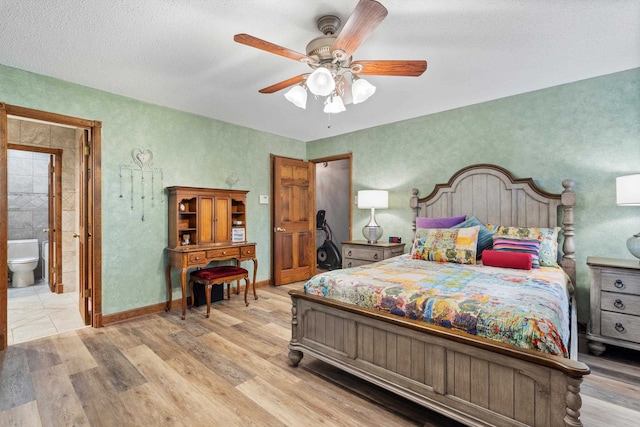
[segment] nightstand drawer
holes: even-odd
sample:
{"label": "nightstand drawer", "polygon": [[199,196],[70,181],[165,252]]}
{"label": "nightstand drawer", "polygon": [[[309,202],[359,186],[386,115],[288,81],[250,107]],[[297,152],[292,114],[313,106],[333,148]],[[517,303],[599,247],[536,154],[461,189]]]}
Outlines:
{"label": "nightstand drawer", "polygon": [[618,339],[635,342],[640,342],[640,319],[636,316],[603,311],[601,319],[601,335]]}
{"label": "nightstand drawer", "polygon": [[368,263],[373,262],[379,261],[384,259],[384,249],[368,248],[344,247],[343,250],[343,258],[347,258],[367,261]]}
{"label": "nightstand drawer", "polygon": [[342,268],[347,268],[358,267],[363,265],[367,265],[371,263],[371,261],[352,259],[348,258],[343,260],[343,264]]}
{"label": "nightstand drawer", "polygon": [[[601,309],[604,310],[615,312],[640,316],[640,295],[630,295],[621,293],[605,292],[601,292]],[[635,321],[640,323],[640,317]]]}
{"label": "nightstand drawer", "polygon": [[634,294],[640,294],[640,276],[636,274],[635,275],[620,271],[613,270],[603,270],[601,280],[601,289],[607,291]]}

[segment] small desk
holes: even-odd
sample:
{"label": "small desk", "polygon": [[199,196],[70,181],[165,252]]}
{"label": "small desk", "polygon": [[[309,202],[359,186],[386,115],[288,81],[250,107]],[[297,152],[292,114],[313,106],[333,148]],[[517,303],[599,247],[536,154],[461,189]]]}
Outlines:
{"label": "small desk", "polygon": [[186,316],[187,298],[186,294],[187,284],[187,272],[189,268],[205,267],[210,263],[214,261],[221,261],[235,259],[238,266],[242,261],[253,261],[254,266],[253,275],[253,282],[252,284],[255,297],[255,285],[258,266],[255,249],[256,243],[244,243],[234,243],[172,247],[167,247],[168,257],[166,269],[166,278],[168,290],[168,298],[165,310],[167,311],[171,310],[172,300],[171,268],[181,268],[182,305],[182,319],[184,320]]}

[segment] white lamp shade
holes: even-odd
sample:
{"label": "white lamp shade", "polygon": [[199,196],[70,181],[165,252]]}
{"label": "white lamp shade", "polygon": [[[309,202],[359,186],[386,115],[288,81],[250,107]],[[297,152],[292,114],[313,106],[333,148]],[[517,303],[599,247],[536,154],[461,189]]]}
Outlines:
{"label": "white lamp shade", "polygon": [[618,177],[616,179],[616,189],[617,203],[618,205],[633,206],[640,206],[640,174],[635,174]]}
{"label": "white lamp shade", "polygon": [[374,86],[366,80],[359,78],[353,82],[351,90],[352,94],[353,104],[357,104],[363,102],[375,93],[376,87]]}
{"label": "white lamp shade", "polygon": [[388,191],[384,190],[359,190],[358,193],[358,209],[368,209],[372,208],[381,209],[388,209]]}
{"label": "white lamp shade", "polygon": [[330,71],[323,67],[319,67],[308,76],[307,81],[307,86],[310,91],[315,95],[320,96],[326,96],[332,93],[335,89],[335,82],[333,77]]}
{"label": "white lamp shade", "polygon": [[343,102],[341,97],[336,95],[337,96],[332,96],[328,97],[325,103],[324,110],[322,110],[326,113],[338,113],[346,110]]}
{"label": "white lamp shade", "polygon": [[301,85],[296,85],[286,92],[284,96],[287,100],[291,102],[299,108],[306,109],[307,92]]}

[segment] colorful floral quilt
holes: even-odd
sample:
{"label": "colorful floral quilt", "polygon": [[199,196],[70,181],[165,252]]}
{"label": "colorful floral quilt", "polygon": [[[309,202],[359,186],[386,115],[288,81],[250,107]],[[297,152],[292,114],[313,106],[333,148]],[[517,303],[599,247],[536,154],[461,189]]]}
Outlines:
{"label": "colorful floral quilt", "polygon": [[568,348],[570,323],[569,306],[569,279],[562,269],[551,267],[529,270],[519,270],[485,266],[435,262],[411,259],[408,254],[365,266],[332,271],[316,275],[305,284],[305,292],[312,294],[433,324],[462,331],[501,342],[560,356],[568,357]]}

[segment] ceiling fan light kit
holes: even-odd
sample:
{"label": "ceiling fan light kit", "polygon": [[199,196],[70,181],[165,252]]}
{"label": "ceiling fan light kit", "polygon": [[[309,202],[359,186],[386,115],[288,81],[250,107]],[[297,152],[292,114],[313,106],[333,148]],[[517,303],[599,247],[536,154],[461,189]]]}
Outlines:
{"label": "ceiling fan light kit", "polygon": [[366,80],[360,78],[354,75],[353,78],[353,82],[351,87],[352,95],[352,103],[357,104],[362,102],[366,100],[375,93],[376,87],[374,86]]}
{"label": "ceiling fan light kit", "polygon": [[332,95],[327,97],[323,111],[327,113],[335,114],[346,110],[344,103],[341,96],[337,95]]}
{"label": "ceiling fan light kit", "polygon": [[305,88],[300,85],[296,85],[286,92],[284,96],[287,100],[291,102],[299,108],[306,109],[307,96],[307,92]]}
{"label": "ceiling fan light kit", "polygon": [[352,55],[388,14],[387,8],[375,0],[359,0],[357,5],[337,35],[341,22],[339,18],[333,15],[322,16],[317,22],[317,27],[324,34],[310,41],[306,47],[306,55],[246,34],[238,34],[233,37],[236,42],[295,60],[306,64],[314,70],[310,73],[304,73],[259,90],[260,93],[272,93],[293,86],[284,96],[290,102],[302,109],[306,109],[307,89],[317,97],[322,96],[326,97],[323,111],[327,113],[337,113],[346,110],[345,104],[357,104],[366,100],[375,93],[376,87],[359,76],[362,75],[393,76],[421,76],[428,66],[425,60],[373,60],[353,61]]}
{"label": "ceiling fan light kit", "polygon": [[309,76],[306,83],[308,88],[314,95],[321,96],[327,96],[333,93],[336,87],[334,77],[328,69],[323,67],[319,67],[314,71]]}

